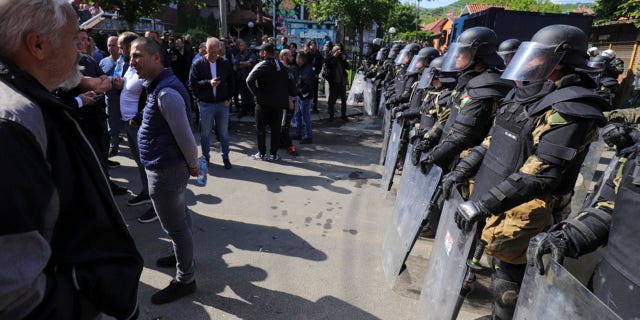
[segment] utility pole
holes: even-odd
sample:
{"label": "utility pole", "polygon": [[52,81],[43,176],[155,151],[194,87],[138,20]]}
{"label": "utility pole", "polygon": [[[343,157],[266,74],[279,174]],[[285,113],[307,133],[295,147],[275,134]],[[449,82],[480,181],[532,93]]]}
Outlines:
{"label": "utility pole", "polygon": [[228,33],[227,26],[227,0],[219,0],[220,18],[220,37],[227,37]]}
{"label": "utility pole", "polygon": [[419,15],[420,9],[420,1],[422,0],[416,0],[416,31],[420,31],[419,25],[420,23],[420,13]]}

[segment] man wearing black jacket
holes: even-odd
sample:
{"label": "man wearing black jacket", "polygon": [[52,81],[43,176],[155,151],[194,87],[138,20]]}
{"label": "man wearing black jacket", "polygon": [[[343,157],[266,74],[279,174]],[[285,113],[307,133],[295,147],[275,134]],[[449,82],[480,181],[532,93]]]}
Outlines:
{"label": "man wearing black jacket", "polygon": [[0,1],[0,38],[12,40],[0,48],[0,130],[0,174],[0,217],[3,221],[0,230],[0,262],[3,272],[0,288],[0,319],[94,319],[102,312],[118,319],[135,319],[138,313],[137,290],[143,262],[110,190],[109,183],[96,148],[73,117],[78,110],[62,103],[49,92],[59,87],[73,88],[78,85],[82,75],[77,70],[79,59],[75,45],[78,35],[77,17],[68,1]]}
{"label": "man wearing black jacket", "polygon": [[[289,105],[289,96],[296,96],[296,90],[293,82],[289,80],[288,68],[275,58],[275,46],[268,42],[257,48],[262,61],[255,66],[248,76],[246,81],[249,88],[256,98],[256,108],[255,113],[257,133],[257,139],[259,152],[252,156],[256,160],[276,161],[280,158],[277,153],[280,143],[281,118],[282,108]],[[266,153],[266,127],[267,123],[270,127],[271,133],[271,138],[269,154]]]}
{"label": "man wearing black jacket", "polygon": [[233,95],[235,88],[235,81],[231,65],[223,60],[219,55],[221,51],[221,43],[216,37],[209,37],[206,43],[207,53],[204,59],[200,59],[192,64],[189,79],[189,87],[192,93],[198,100],[198,104],[200,115],[200,132],[202,152],[208,163],[210,160],[210,136],[214,124],[221,143],[222,157],[225,169],[231,169],[232,166],[229,160],[229,139],[228,128],[230,108],[230,101]]}

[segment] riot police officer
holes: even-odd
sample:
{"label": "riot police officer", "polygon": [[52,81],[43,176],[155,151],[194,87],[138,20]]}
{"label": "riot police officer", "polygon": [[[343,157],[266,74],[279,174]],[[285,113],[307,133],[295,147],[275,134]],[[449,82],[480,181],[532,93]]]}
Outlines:
{"label": "riot police officer", "polygon": [[413,139],[412,161],[413,165],[418,165],[421,153],[419,149],[418,145],[423,143],[423,140],[429,140],[430,137],[435,135],[440,136],[442,129],[450,114],[449,103],[451,96],[452,90],[455,86],[457,74],[447,74],[441,72],[442,64],[444,57],[438,57],[432,61],[428,70],[422,74],[419,82],[417,88],[423,88],[427,91],[420,107],[420,121],[418,126],[409,135],[410,139]]}
{"label": "riot police officer", "polygon": [[401,104],[408,102],[411,94],[411,87],[416,78],[415,73],[406,74],[410,64],[415,54],[416,56],[421,49],[417,43],[413,43],[408,45],[400,51],[399,55],[396,57],[395,64],[398,68],[396,70],[395,77],[393,81],[393,91],[388,94],[388,98],[386,100],[388,111]]}
{"label": "riot police officer", "polygon": [[443,129],[443,136],[431,136],[424,141],[423,147],[420,151],[424,152],[433,147],[429,156],[424,160],[423,167],[434,163],[440,166],[444,172],[448,172],[449,167],[462,151],[479,144],[488,133],[493,116],[505,94],[513,87],[513,82],[501,79],[499,68],[503,67],[502,60],[496,53],[498,45],[497,35],[491,29],[484,27],[474,27],[464,31],[459,37],[457,42],[453,43],[445,56],[442,68],[442,72],[460,72],[456,86],[452,93],[450,104],[451,113]]}
{"label": "riot police officer", "polygon": [[592,207],[585,208],[573,218],[564,221],[554,226],[547,232],[539,234],[531,239],[527,255],[528,263],[537,267],[542,275],[544,271],[541,258],[543,254],[553,253],[552,257],[562,264],[563,256],[577,257],[593,251],[598,247],[606,245],[604,256],[594,272],[592,282],[594,294],[622,318],[627,319],[640,319],[640,308],[637,303],[640,299],[640,261],[638,254],[640,247],[640,230],[636,215],[640,204],[640,147],[638,143],[640,132],[623,124],[615,123],[604,128],[602,134],[606,143],[616,146],[620,158],[615,172],[604,185],[599,197]]}
{"label": "riot police officer", "polygon": [[488,243],[484,251],[492,257],[493,319],[511,319],[526,265],[526,252],[530,238],[552,225],[554,211],[563,206],[572,193],[581,165],[589,149],[589,145],[598,136],[597,127],[605,124],[601,109],[607,107],[607,102],[594,92],[595,82],[585,73],[586,65],[587,36],[578,28],[566,25],[551,25],[539,30],[529,42],[523,42],[501,77],[519,82],[518,88],[509,92],[496,115],[490,135],[469,153],[444,180],[457,181],[476,175],[471,198],[456,209],[455,219],[460,229],[469,230],[474,222],[486,219],[486,225],[482,231],[482,240]]}
{"label": "riot police officer", "polygon": [[[410,93],[408,102],[395,107],[393,111],[397,118],[405,118],[403,119],[417,118],[420,114],[420,106],[426,92],[426,88],[418,88],[418,83],[420,77],[433,60],[439,56],[439,51],[432,47],[427,47],[421,49],[413,58],[406,71],[405,91]],[[408,90],[406,86],[409,85]]]}
{"label": "riot police officer", "polygon": [[606,69],[610,62],[609,59],[602,55],[592,57],[587,64],[595,70],[591,73],[592,77],[597,84],[596,92],[611,103],[614,101],[615,97],[617,91],[620,86],[616,78],[612,77],[611,73],[606,71]]}
{"label": "riot police officer", "polygon": [[517,39],[506,39],[499,45],[497,53],[502,59],[506,68],[515,54],[521,43],[521,41]]}

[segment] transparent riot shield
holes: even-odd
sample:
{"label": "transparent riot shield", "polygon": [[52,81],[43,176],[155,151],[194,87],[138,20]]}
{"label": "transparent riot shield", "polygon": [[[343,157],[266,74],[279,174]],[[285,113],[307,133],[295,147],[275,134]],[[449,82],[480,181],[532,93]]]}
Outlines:
{"label": "transparent riot shield", "polygon": [[390,190],[393,181],[393,177],[395,173],[396,167],[396,163],[398,159],[400,148],[402,131],[403,129],[403,121],[394,121],[392,127],[386,152],[385,161],[383,168],[381,183],[381,188],[386,191]]}
{"label": "transparent riot shield", "polygon": [[386,91],[385,92],[384,85],[380,95],[380,100],[378,104],[377,115],[378,119],[378,124],[380,125],[382,134],[385,135],[386,129],[387,114],[388,114],[387,110],[385,106],[386,100],[384,96]]}
{"label": "transparent riot shield", "polygon": [[391,134],[392,125],[394,121],[391,119],[392,113],[386,110],[386,109],[383,105],[381,110],[384,110],[382,129],[383,133],[383,139],[380,158],[379,165],[385,165],[386,155],[387,151]]}
{"label": "transparent riot shield", "polygon": [[622,319],[609,308],[567,271],[564,267],[553,260],[549,259],[546,265],[546,271],[544,275],[539,275],[536,268],[532,266],[527,267],[518,298],[514,319],[518,320],[541,319],[590,319],[607,320]]}
{"label": "transparent riot shield", "polygon": [[365,86],[365,82],[364,73],[358,72],[355,76],[349,90],[349,94],[347,98],[347,105],[352,106],[357,105],[361,101]]}
{"label": "transparent riot shield", "polygon": [[[404,263],[416,240],[426,213],[429,204],[441,177],[442,171],[438,166],[432,166],[427,174],[422,173],[419,166],[415,166],[409,161],[405,161],[394,208],[392,220],[388,227],[383,246],[383,270],[388,284],[393,288]],[[406,160],[409,158],[414,145],[409,144]],[[422,154],[425,159],[428,154]]]}
{"label": "transparent riot shield", "polygon": [[364,102],[364,110],[367,116],[373,116],[377,111],[375,107],[376,105],[376,88],[374,83],[370,79],[366,79],[363,96]]}
{"label": "transparent riot shield", "polygon": [[418,319],[432,319],[436,320],[451,319],[456,316],[456,303],[462,287],[467,268],[466,262],[471,252],[476,226],[468,233],[464,232],[457,227],[454,220],[454,216],[457,206],[464,201],[459,192],[454,188],[449,199],[445,202],[428,265],[419,301]]}

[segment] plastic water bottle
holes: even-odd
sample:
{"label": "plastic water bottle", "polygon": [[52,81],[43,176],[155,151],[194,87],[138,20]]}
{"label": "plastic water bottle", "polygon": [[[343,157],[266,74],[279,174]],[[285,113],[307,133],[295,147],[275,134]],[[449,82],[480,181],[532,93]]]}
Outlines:
{"label": "plastic water bottle", "polygon": [[200,186],[205,186],[207,182],[207,169],[208,171],[207,165],[207,161],[205,157],[200,157],[199,162],[199,170],[197,180],[197,184]]}
{"label": "plastic water bottle", "polygon": [[123,73],[124,65],[125,64],[124,57],[123,55],[120,55],[116,63],[116,66],[114,70],[113,75],[115,77],[122,77]]}

